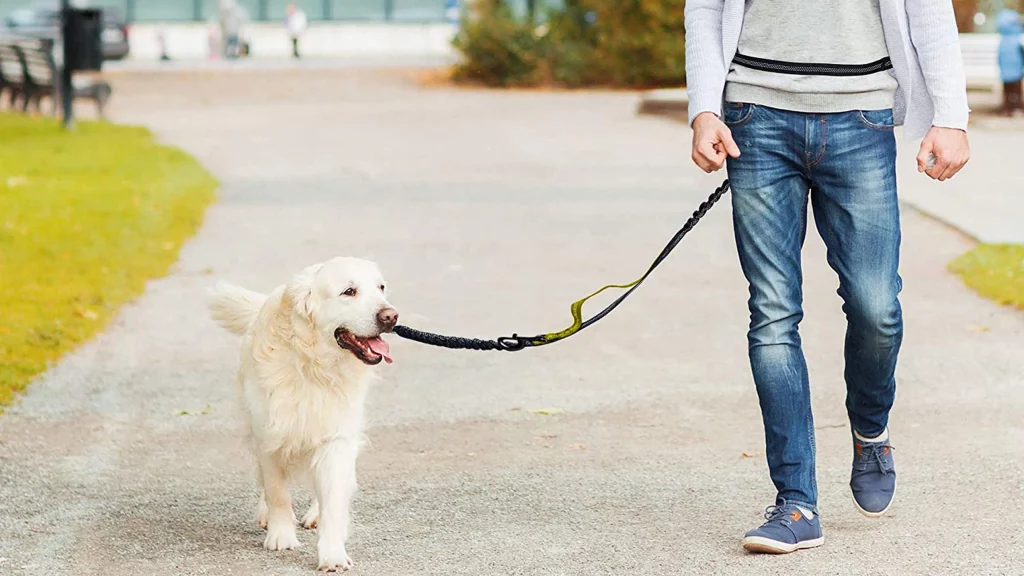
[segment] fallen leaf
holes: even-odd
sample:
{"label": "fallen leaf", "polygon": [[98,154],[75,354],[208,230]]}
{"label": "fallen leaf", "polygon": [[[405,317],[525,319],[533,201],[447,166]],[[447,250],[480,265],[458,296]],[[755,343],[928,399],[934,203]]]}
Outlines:
{"label": "fallen leaf", "polygon": [[509,410],[512,412],[520,412],[522,409],[519,407],[514,407]]}
{"label": "fallen leaf", "polygon": [[746,458],[751,458],[761,456],[763,455],[763,452],[755,451],[753,452],[744,452],[743,451],[742,456]]}
{"label": "fallen leaf", "polygon": [[82,308],[75,308],[75,314],[80,317],[90,320],[94,320],[98,318],[98,314],[94,311],[90,309]]}
{"label": "fallen leaf", "polygon": [[560,414],[564,413],[564,410],[559,408],[544,408],[540,409],[537,409],[530,411],[535,414],[548,415],[553,415]]}
{"label": "fallen leaf", "polygon": [[568,446],[569,451],[570,450],[577,451],[583,451],[587,450],[587,446],[580,444],[572,444]]}
{"label": "fallen leaf", "polygon": [[976,333],[974,334],[988,332],[992,329],[987,326],[973,326],[969,328],[970,333]]}

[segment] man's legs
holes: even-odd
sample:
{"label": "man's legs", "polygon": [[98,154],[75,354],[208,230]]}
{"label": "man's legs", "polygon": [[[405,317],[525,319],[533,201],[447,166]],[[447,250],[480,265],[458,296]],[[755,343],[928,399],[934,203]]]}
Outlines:
{"label": "man's legs", "polygon": [[885,432],[895,395],[895,370],[903,332],[902,316],[898,296],[902,286],[898,271],[900,239],[900,228],[895,169],[896,148],[891,111],[870,111],[824,115],[828,129],[827,153],[812,171],[812,201],[817,227],[827,247],[829,263],[839,276],[839,291],[848,323],[845,346],[847,398],[846,405],[853,430],[866,438],[875,438]]}
{"label": "man's legs", "polygon": [[802,317],[802,284],[801,251],[806,230],[806,215],[809,184],[805,177],[807,143],[805,135],[805,115],[762,107],[727,103],[724,116],[742,153],[739,158],[728,160],[728,172],[731,181],[734,225],[741,266],[749,283],[751,320],[748,335],[749,356],[764,422],[767,460],[779,498],[816,512],[815,446],[807,368],[797,327]]}

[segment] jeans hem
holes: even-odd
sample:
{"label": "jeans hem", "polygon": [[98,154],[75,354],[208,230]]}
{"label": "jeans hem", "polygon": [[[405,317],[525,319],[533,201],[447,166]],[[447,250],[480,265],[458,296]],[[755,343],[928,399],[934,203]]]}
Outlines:
{"label": "jeans hem", "polygon": [[787,505],[793,505],[808,509],[816,515],[819,515],[818,511],[817,506],[809,503],[798,500],[788,499],[777,497],[776,503],[777,501],[784,500]]}

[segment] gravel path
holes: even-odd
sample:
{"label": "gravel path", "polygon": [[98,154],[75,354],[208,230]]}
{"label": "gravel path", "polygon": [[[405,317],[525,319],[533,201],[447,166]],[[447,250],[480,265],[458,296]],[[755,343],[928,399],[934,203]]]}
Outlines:
{"label": "gravel path", "polygon": [[[265,553],[253,516],[256,498],[231,382],[237,343],[206,318],[202,291],[220,277],[267,291],[305,265],[335,255],[368,256],[381,263],[407,324],[450,333],[486,336],[557,329],[567,321],[567,303],[601,284],[633,278],[721,177],[700,175],[686,160],[689,134],[677,124],[633,115],[634,95],[418,90],[399,74],[349,70],[263,73],[118,75],[113,116],[142,124],[199,157],[224,183],[219,200],[171,276],[158,280],[98,338],[51,369],[0,422],[0,574],[56,575],[311,574],[315,563],[313,533],[299,535],[307,546],[287,553]],[[359,575],[751,574],[755,573],[1021,575],[1024,567],[1024,317],[977,298],[943,269],[947,261],[970,246],[960,235],[909,211],[905,214],[904,301],[907,330],[892,428],[902,480],[892,515],[873,522],[856,514],[848,496],[849,435],[843,408],[841,311],[820,241],[812,233],[806,250],[807,318],[802,327],[813,380],[825,547],[785,557],[754,557],[742,552],[737,542],[774,496],[765,466],[759,412],[745,357],[745,288],[734,251],[726,200],[626,306],[591,331],[559,345],[517,354],[453,353],[392,340],[395,360],[371,394],[369,447],[362,457],[351,553]]]}

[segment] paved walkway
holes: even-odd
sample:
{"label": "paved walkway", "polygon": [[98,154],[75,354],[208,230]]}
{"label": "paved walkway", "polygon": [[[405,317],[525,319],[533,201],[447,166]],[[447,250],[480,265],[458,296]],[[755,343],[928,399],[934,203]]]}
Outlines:
{"label": "paved walkway", "polygon": [[[315,561],[312,533],[301,533],[305,548],[276,555],[264,551],[253,515],[256,497],[231,382],[237,343],[207,320],[202,291],[220,277],[266,291],[308,263],[339,254],[365,255],[380,261],[408,324],[452,333],[490,335],[561,327],[568,302],[598,285],[634,277],[720,177],[699,175],[686,161],[689,134],[677,124],[634,116],[635,97],[622,94],[554,94],[417,90],[394,76],[348,71],[280,75],[125,75],[118,78],[115,118],[145,124],[200,157],[223,181],[221,197],[171,276],[158,280],[99,337],[52,369],[0,424],[0,573],[37,575],[311,574]],[[727,202],[716,209],[634,299],[592,331],[559,345],[514,355],[446,352],[392,339],[395,360],[371,394],[369,446],[362,458],[351,553],[360,575],[646,575],[792,573],[811,574],[1019,574],[1024,553],[1024,437],[1021,430],[1024,317],[979,299],[943,270],[947,261],[970,247],[961,236],[910,211],[905,212],[905,309],[907,328],[893,428],[901,475],[899,500],[890,516],[873,522],[855,513],[846,488],[850,450],[841,376],[842,317],[819,239],[807,241],[805,341],[813,378],[825,547],[787,557],[750,557],[737,544],[774,496],[763,461],[759,413],[745,358],[745,289],[735,257]]]}

